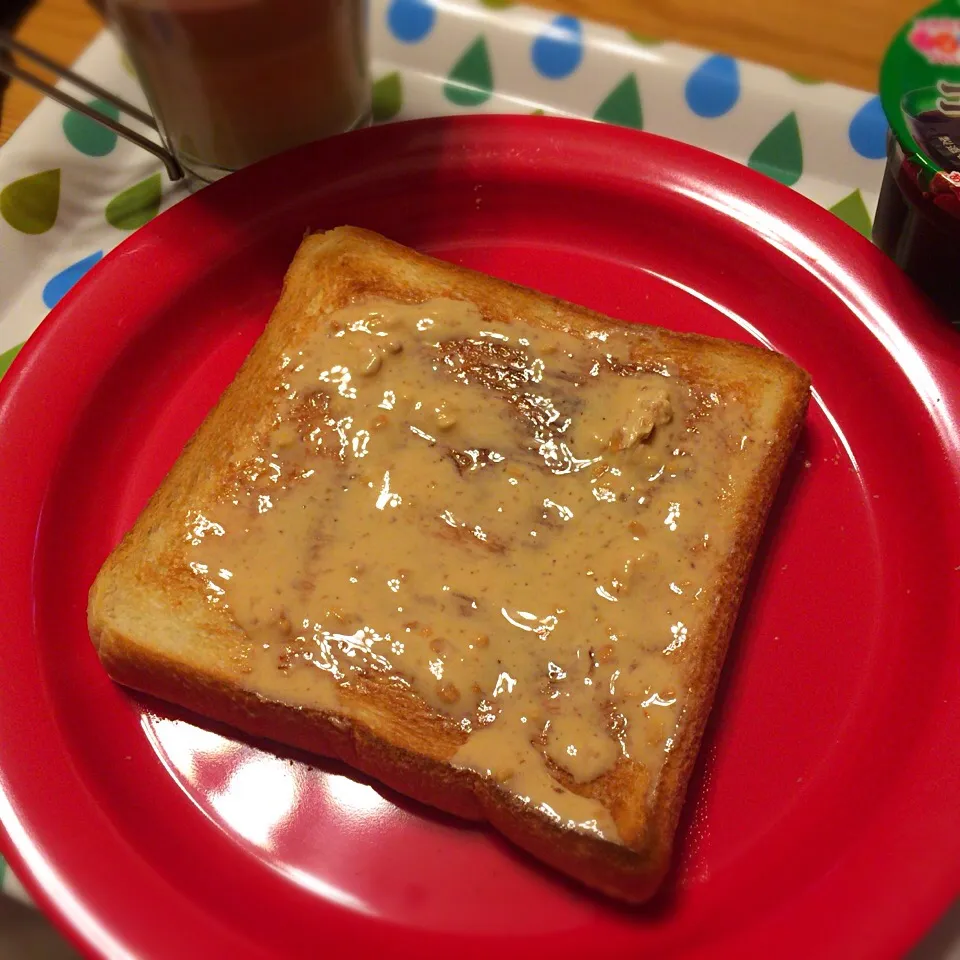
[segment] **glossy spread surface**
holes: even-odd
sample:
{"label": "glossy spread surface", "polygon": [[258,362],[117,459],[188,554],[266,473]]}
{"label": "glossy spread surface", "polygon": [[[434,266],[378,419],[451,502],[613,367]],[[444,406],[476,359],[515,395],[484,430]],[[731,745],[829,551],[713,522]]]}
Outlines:
{"label": "glossy spread surface", "polygon": [[323,709],[337,710],[343,687],[375,679],[409,689],[445,719],[452,745],[444,759],[493,778],[509,792],[569,826],[618,840],[614,820],[597,798],[605,775],[630,760],[651,797],[684,708],[687,657],[714,610],[718,572],[728,548],[733,513],[723,505],[759,457],[743,410],[731,399],[693,388],[667,366],[642,369],[629,358],[637,333],[611,325],[575,336],[518,320],[508,325],[485,321],[473,305],[448,299],[413,305],[373,300],[347,306],[318,322],[318,333],[279,363],[273,422],[254,445],[215,507],[188,520],[191,567],[204,581],[210,602],[227,609],[251,639],[240,681],[264,695]]}

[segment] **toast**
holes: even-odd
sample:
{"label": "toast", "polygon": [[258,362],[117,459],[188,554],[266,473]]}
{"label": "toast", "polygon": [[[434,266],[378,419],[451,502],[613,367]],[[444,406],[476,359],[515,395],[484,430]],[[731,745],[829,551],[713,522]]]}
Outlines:
{"label": "toast", "polygon": [[89,594],[88,629],[111,678],[252,734],[341,760],[409,796],[465,818],[487,821],[530,854],[597,890],[634,903],[650,898],[666,872],[679,814],[761,529],[809,402],[808,374],[774,351],[621,321],[419,254],[365,230],[345,227],[306,237],[288,270],[278,305],[244,364],[128,533],[102,566]]}

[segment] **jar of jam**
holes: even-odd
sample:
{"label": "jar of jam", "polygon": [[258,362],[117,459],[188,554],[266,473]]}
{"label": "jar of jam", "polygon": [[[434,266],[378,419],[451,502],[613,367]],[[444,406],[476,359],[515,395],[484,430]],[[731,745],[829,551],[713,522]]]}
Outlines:
{"label": "jar of jam", "polygon": [[942,0],[914,16],[895,37],[882,63],[880,82],[881,102],[890,127],[887,165],[873,230],[874,241],[920,286],[954,324],[960,326],[960,0]]}

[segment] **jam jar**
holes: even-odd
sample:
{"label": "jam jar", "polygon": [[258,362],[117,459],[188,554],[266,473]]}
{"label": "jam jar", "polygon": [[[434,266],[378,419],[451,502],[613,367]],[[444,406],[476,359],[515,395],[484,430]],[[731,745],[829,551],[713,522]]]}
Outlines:
{"label": "jam jar", "polygon": [[960,327],[960,0],[942,0],[915,15],[896,35],[883,60],[880,81],[881,102],[890,127],[885,175],[873,229],[873,240],[919,285],[953,323]]}

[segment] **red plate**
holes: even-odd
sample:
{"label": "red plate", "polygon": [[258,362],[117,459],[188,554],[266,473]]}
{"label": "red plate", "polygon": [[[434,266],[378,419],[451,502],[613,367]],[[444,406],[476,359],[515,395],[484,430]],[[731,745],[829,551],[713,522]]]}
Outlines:
{"label": "red plate", "polygon": [[[103,261],[50,316],[5,377],[0,402],[0,490],[3,696],[0,700],[0,811],[13,864],[34,895],[86,947],[113,956],[314,956],[337,949],[405,956],[611,955],[831,957],[898,956],[924,932],[960,889],[960,605],[960,343],[881,254],[830,214],[757,174],[687,146],[617,128],[572,121],[477,116],[389,126],[306,147],[231,177],[163,214]],[[490,833],[421,808],[338,766],[278,758],[222,731],[208,732],[111,684],[99,667],[85,629],[85,596],[94,574],[246,354],[279,292],[282,275],[304,231],[345,223],[366,226],[417,248],[628,319],[771,344],[811,371],[818,394],[782,487],[749,591],[682,828],[675,869],[662,895],[646,909],[622,909],[560,880]]]}

